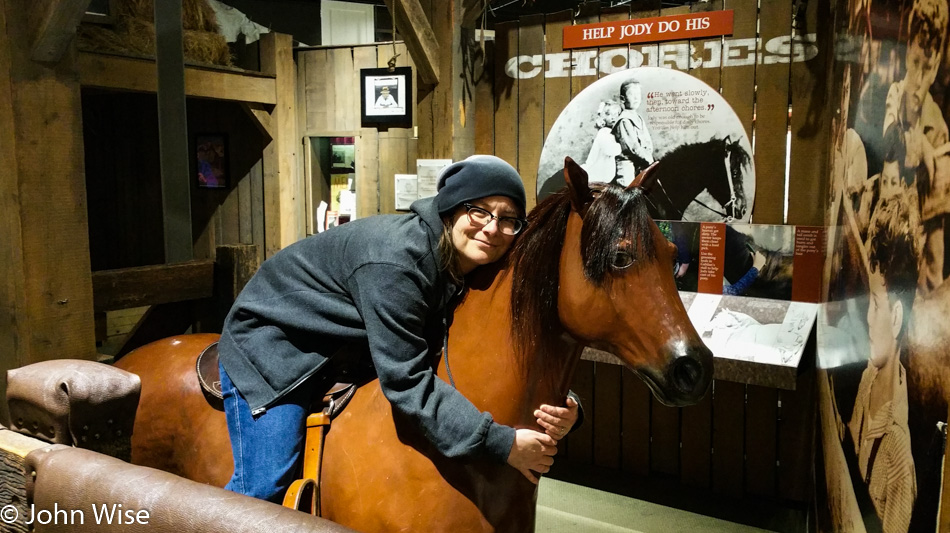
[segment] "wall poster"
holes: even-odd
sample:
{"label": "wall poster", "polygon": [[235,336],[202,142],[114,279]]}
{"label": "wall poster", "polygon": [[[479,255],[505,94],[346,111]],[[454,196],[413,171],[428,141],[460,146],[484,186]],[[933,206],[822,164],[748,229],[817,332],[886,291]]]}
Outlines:
{"label": "wall poster", "polygon": [[657,184],[650,190],[651,214],[655,219],[720,222],[749,221],[755,193],[755,183],[751,144],[742,124],[730,106],[715,89],[688,74],[664,68],[642,67],[627,70],[604,77],[583,90],[567,105],[555,122],[543,146],[538,175],[538,201],[564,185],[562,172],[564,156],[569,156],[584,167],[592,181],[611,182],[627,185],[642,170],[655,160],[665,161],[657,171]]}
{"label": "wall poster", "polygon": [[834,148],[829,198],[825,298],[818,320],[819,447],[816,451],[816,513],[819,531],[882,531],[890,533],[947,531],[950,526],[945,490],[944,463],[950,382],[950,284],[944,283],[950,271],[947,224],[950,207],[950,149],[947,124],[950,117],[950,63],[947,52],[948,0],[838,0],[835,11],[836,56],[834,86],[840,90],[832,104],[840,113],[833,124],[832,139]]}

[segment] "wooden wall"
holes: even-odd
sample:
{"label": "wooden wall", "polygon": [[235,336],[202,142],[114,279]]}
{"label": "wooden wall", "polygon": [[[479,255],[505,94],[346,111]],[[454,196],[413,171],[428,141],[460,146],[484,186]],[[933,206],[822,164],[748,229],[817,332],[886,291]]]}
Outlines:
{"label": "wooden wall", "polygon": [[[573,97],[617,65],[597,62],[605,49],[635,61],[644,56],[650,65],[683,70],[717,88],[738,114],[755,146],[756,194],[752,217],[753,223],[823,225],[828,175],[831,113],[828,98],[832,45],[830,7],[814,2],[758,2],[754,0],[716,0],[660,10],[659,2],[640,0],[619,8],[603,9],[589,2],[579,11],[528,17],[496,26],[494,63],[476,87],[476,153],[494,153],[516,166],[525,181],[531,206],[535,203],[536,175],[544,139],[557,117]],[[589,418],[585,426],[568,438],[567,455],[572,466],[597,466],[639,476],[661,476],[730,497],[757,496],[804,503],[810,499],[812,437],[814,425],[813,380],[807,361],[815,355],[813,341],[806,352],[797,390],[778,390],[717,379],[712,392],[697,406],[675,409],[658,404],[637,377],[613,364],[581,361],[572,388],[582,396]],[[562,29],[568,25],[677,14],[714,9],[734,9],[734,34],[723,38],[631,46],[629,56],[616,48],[562,50]],[[542,56],[542,74],[517,80],[504,70],[507,60],[517,56]],[[553,62],[568,61],[569,76],[545,77],[543,73]]]}
{"label": "wooden wall", "polygon": [[[164,255],[161,186],[159,170],[157,106],[155,94],[84,90],[82,101],[86,183],[92,271],[161,264],[165,262]],[[230,179],[227,189],[199,189],[191,179],[192,221],[195,259],[212,259],[217,244],[260,244],[263,251],[264,238],[262,164],[263,141],[260,133],[238,103],[192,98],[187,101],[189,153],[195,154],[195,136],[200,133],[222,133],[228,137],[228,167]],[[190,163],[192,177],[197,174],[193,158]]]}
{"label": "wooden wall", "polygon": [[[395,212],[394,175],[398,173],[414,174],[418,141],[412,128],[361,128],[360,85],[360,69],[384,67],[394,54],[399,54],[396,66],[413,66],[403,43],[397,43],[394,48],[393,44],[345,47],[329,47],[297,51],[298,129],[302,137],[356,137],[356,171],[357,217],[363,217],[375,214]],[[412,96],[414,124],[418,124],[420,112],[426,105],[416,106],[416,94]],[[413,92],[417,92],[418,86],[414,79]]]}

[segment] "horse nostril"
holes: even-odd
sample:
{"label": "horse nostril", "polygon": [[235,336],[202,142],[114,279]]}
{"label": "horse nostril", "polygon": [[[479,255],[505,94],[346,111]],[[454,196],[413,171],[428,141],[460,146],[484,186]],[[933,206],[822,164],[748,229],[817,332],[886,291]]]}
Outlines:
{"label": "horse nostril", "polygon": [[673,363],[671,371],[671,380],[675,388],[682,393],[687,394],[692,394],[695,390],[697,384],[701,381],[703,374],[702,364],[693,358],[684,356],[679,358]]}

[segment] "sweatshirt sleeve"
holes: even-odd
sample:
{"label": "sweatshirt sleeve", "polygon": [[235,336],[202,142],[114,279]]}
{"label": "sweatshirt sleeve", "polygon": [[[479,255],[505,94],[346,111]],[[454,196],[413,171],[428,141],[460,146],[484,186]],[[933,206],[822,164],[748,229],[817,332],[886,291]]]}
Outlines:
{"label": "sweatshirt sleeve", "polygon": [[348,280],[351,295],[364,322],[372,358],[378,374],[382,391],[394,409],[418,424],[424,436],[447,458],[469,458],[488,457],[505,464],[516,434],[513,428],[494,423],[490,414],[481,412],[459,392],[436,376],[433,368],[434,354],[430,353],[424,334],[429,309],[426,301],[423,280],[415,273],[393,264],[371,263],[359,267]]}

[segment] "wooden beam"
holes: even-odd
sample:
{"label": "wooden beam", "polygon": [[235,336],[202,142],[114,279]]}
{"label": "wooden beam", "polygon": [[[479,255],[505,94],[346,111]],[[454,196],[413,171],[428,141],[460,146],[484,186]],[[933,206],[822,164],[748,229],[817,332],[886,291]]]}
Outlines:
{"label": "wooden beam", "polygon": [[432,27],[421,5],[418,0],[385,0],[387,6],[395,21],[397,30],[402,36],[417,68],[421,81],[426,84],[434,85],[439,83],[440,75],[439,59],[440,47]]}
{"label": "wooden beam", "polygon": [[275,76],[276,104],[271,113],[273,140],[264,148],[263,161],[264,187],[265,253],[266,257],[306,236],[305,198],[303,180],[295,171],[296,150],[300,147],[296,131],[296,116],[294,110],[296,99],[296,80],[291,36],[272,32],[262,36],[260,43],[261,72]]}
{"label": "wooden beam", "polygon": [[173,264],[110,270],[93,272],[92,277],[94,308],[96,312],[199,299],[213,296],[213,282],[214,260],[200,260]]}
{"label": "wooden beam", "polygon": [[265,144],[274,138],[273,128],[274,128],[271,112],[266,109],[263,105],[255,103],[242,102],[241,107],[249,117],[253,120],[255,125],[264,137]]}
{"label": "wooden beam", "polygon": [[[185,67],[185,96],[272,105],[276,104],[276,83],[273,76],[208,69],[190,66]],[[157,79],[154,61],[146,59],[140,59],[85,52],[80,52],[78,66],[81,86],[118,90],[153,93],[157,92]]]}
{"label": "wooden beam", "polygon": [[462,7],[462,15],[461,26],[464,28],[475,28],[479,20],[487,7],[488,0],[463,0]]}
{"label": "wooden beam", "polygon": [[91,0],[49,0],[47,4],[31,52],[31,57],[34,61],[55,63],[61,60],[74,37],[78,26]]}
{"label": "wooden beam", "polygon": [[164,250],[164,260],[169,263],[185,262],[194,259],[194,248],[192,234],[188,134],[184,72],[182,13],[181,0],[154,3],[154,12],[156,39],[157,95],[160,166],[161,177]]}

